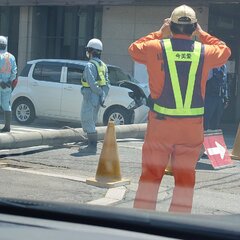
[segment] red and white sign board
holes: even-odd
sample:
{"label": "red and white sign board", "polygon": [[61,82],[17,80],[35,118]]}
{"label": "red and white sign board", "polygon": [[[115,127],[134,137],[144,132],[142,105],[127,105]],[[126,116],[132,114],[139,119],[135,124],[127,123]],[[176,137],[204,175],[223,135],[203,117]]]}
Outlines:
{"label": "red and white sign board", "polygon": [[218,131],[211,134],[211,132],[208,133],[204,135],[204,146],[209,159],[211,162],[214,169],[217,169],[232,166],[233,164],[233,162],[228,152],[221,130]]}

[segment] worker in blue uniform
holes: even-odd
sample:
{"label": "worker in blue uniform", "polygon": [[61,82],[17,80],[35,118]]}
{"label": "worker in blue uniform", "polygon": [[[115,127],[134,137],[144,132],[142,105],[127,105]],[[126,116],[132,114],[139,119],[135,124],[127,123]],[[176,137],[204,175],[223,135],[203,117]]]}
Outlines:
{"label": "worker in blue uniform", "polygon": [[209,78],[207,82],[206,88],[205,101],[204,125],[204,130],[214,130],[219,129],[219,127],[222,117],[224,110],[228,105],[230,96],[229,95],[229,91],[227,77],[227,71],[226,64],[225,64],[220,67],[216,68],[214,68],[210,73]]}
{"label": "worker in blue uniform", "polygon": [[86,56],[90,59],[86,66],[83,73],[82,83],[82,87],[81,92],[83,96],[83,99],[81,111],[81,122],[83,130],[87,133],[88,142],[88,146],[84,148],[79,148],[79,153],[83,155],[96,154],[97,148],[97,140],[96,123],[99,110],[100,106],[105,107],[104,102],[109,90],[108,69],[105,63],[100,59],[103,48],[103,44],[99,39],[93,38],[88,43],[86,49]]}
{"label": "worker in blue uniform", "polygon": [[17,67],[15,58],[12,54],[7,51],[7,38],[3,36],[0,36],[0,104],[4,112],[4,115],[5,125],[0,131],[3,132],[10,132],[11,118],[11,104],[10,102],[12,90],[12,83],[14,79],[15,81],[17,74]]}

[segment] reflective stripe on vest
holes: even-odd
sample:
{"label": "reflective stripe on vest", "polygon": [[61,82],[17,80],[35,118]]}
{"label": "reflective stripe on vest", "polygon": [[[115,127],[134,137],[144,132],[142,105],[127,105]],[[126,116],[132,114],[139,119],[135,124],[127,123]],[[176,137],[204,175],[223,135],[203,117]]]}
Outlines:
{"label": "reflective stripe on vest", "polygon": [[[99,62],[95,60],[91,59],[90,62],[96,66],[97,70],[97,75],[98,73],[97,79],[95,83],[96,85],[101,86],[105,86],[106,84],[106,80],[105,76],[107,67],[106,66],[102,61],[100,65]],[[88,83],[83,79],[82,82],[82,86],[85,87],[90,87]]]}
{"label": "reflective stripe on vest", "polygon": [[4,73],[9,74],[11,73],[11,67],[10,58],[10,54],[8,53],[6,53],[4,57],[5,57],[5,61],[4,64],[0,70],[0,73]]}
{"label": "reflective stripe on vest", "polygon": [[[175,116],[200,116],[204,114],[204,107],[193,108],[191,107],[192,103],[194,88],[196,79],[196,75],[198,68],[199,63],[201,54],[201,43],[194,41],[194,51],[173,51],[172,44],[170,39],[164,39],[163,42],[165,48],[171,82],[173,90],[174,97],[176,105],[176,108],[168,108],[161,106],[155,102],[153,108],[154,111],[164,115]],[[185,100],[183,101],[176,65],[176,62],[191,62],[190,70],[188,76],[188,82],[186,92]]]}

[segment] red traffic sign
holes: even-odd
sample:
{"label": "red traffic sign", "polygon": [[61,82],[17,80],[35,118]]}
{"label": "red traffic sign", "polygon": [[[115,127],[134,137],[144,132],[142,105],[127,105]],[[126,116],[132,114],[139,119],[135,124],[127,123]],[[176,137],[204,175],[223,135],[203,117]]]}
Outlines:
{"label": "red traffic sign", "polygon": [[224,140],[223,135],[221,130],[217,130],[211,131],[205,131],[204,138],[204,147],[208,156],[209,159],[214,169],[217,169],[232,166],[233,162],[229,154]]}

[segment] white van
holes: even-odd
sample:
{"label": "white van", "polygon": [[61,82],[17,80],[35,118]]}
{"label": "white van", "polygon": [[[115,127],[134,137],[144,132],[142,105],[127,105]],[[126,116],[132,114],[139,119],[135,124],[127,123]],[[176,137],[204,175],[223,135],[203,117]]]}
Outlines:
{"label": "white van", "polygon": [[[12,104],[13,114],[18,122],[22,124],[28,124],[34,121],[35,117],[54,119],[54,120],[72,122],[80,122],[80,116],[82,99],[81,88],[81,79],[83,71],[88,61],[57,59],[39,59],[27,62],[26,66],[18,77],[18,83],[12,94]],[[109,120],[115,121],[115,124],[129,124],[146,122],[147,116],[148,108],[145,104],[148,93],[148,86],[141,84],[136,81],[129,75],[123,72],[119,67],[108,65],[109,72],[110,90],[105,102],[106,108],[100,108],[97,125],[107,125]]]}

